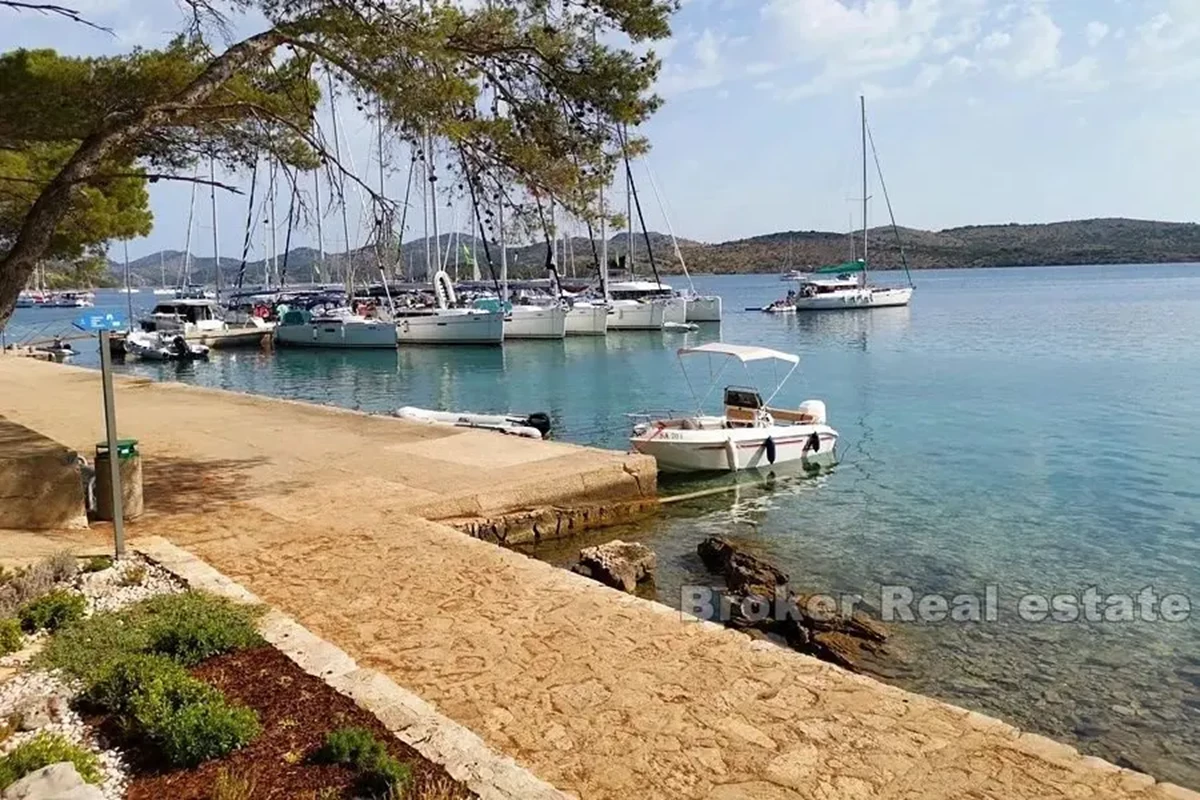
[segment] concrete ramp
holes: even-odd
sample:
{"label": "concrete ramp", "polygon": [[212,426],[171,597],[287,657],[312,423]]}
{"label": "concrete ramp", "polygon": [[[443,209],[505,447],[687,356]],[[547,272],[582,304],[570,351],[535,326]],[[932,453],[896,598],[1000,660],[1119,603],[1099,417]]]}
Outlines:
{"label": "concrete ramp", "polygon": [[76,452],[38,432],[0,416],[0,528],[35,530],[87,527],[85,499]]}

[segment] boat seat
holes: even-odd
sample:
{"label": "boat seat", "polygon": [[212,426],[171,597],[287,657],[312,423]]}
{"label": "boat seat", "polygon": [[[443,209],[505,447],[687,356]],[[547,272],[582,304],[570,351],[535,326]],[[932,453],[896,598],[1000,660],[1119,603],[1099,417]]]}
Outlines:
{"label": "boat seat", "polygon": [[769,407],[765,410],[769,412],[774,420],[805,424],[806,423],[815,423],[816,417],[804,411],[780,409]]}
{"label": "boat seat", "polygon": [[751,426],[755,423],[757,416],[757,411],[736,406],[727,406],[725,410],[725,417],[728,425],[733,426]]}

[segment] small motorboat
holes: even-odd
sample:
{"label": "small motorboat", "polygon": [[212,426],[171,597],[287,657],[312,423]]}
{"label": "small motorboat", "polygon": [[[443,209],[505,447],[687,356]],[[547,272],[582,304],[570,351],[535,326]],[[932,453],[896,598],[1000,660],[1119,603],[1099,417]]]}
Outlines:
{"label": "small motorboat", "polygon": [[[811,462],[819,458],[832,458],[839,434],[827,424],[825,404],[819,400],[806,400],[796,409],[775,408],[769,405],[798,366],[799,356],[762,347],[719,343],[679,349],[679,359],[699,355],[718,356],[742,362],[779,361],[792,366],[765,401],[758,389],[730,385],[724,392],[724,412],[719,415],[705,415],[700,408],[694,416],[657,419],[649,418],[635,424],[630,442],[635,451],[655,457],[661,472],[733,471],[760,468],[796,461]],[[724,369],[724,364],[713,379],[714,387]],[[697,398],[698,408],[704,400]]]}
{"label": "small motorboat", "polygon": [[183,336],[141,331],[130,331],[125,338],[125,353],[141,359],[151,361],[183,361],[206,360],[209,354],[209,346],[189,343]]}
{"label": "small motorboat", "polygon": [[551,424],[548,414],[540,412],[524,415],[494,415],[465,412],[444,412],[414,407],[402,407],[393,412],[393,416],[411,421],[442,425],[490,430],[505,434],[538,439],[546,438],[550,434]]}

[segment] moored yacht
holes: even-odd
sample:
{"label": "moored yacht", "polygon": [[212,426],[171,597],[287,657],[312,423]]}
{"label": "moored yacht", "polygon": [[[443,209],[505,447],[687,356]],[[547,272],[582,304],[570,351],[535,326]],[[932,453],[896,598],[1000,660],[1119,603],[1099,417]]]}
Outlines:
{"label": "moored yacht", "polygon": [[281,346],[362,349],[394,349],[397,344],[397,331],[392,322],[376,317],[364,317],[354,313],[348,307],[314,312],[302,309],[290,309],[285,311],[275,331],[275,343]]}
{"label": "moored yacht", "polygon": [[670,286],[658,282],[629,280],[609,283],[609,293],[614,301],[629,300],[646,303],[657,303],[663,306],[662,322],[667,323],[685,323],[687,319],[687,301],[675,293]]}
{"label": "moored yacht", "polygon": [[506,328],[504,314],[494,310],[458,307],[458,300],[453,285],[445,271],[439,271],[434,275],[433,285],[437,306],[399,306],[393,311],[397,338],[400,344],[452,344],[501,345],[504,339]]}
{"label": "moored yacht", "polygon": [[609,308],[604,302],[574,299],[566,314],[566,336],[603,336],[607,332],[609,316]]}

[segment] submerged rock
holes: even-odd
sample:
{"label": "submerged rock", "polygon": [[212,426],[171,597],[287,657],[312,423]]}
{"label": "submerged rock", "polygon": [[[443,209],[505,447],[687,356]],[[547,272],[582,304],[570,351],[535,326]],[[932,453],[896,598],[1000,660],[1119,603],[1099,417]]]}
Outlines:
{"label": "submerged rock", "polygon": [[634,592],[641,581],[653,580],[656,564],[656,555],[651,549],[641,543],[627,543],[618,539],[598,546],[580,549],[579,563],[572,567],[572,571],[629,593]]}
{"label": "submerged rock", "polygon": [[99,787],[85,783],[71,762],[63,762],[44,767],[29,774],[10,785],[0,796],[5,800],[104,800],[104,795]]}
{"label": "submerged rock", "polygon": [[723,604],[713,604],[713,609],[722,609],[721,622],[760,638],[765,634],[775,641],[784,641],[794,649],[854,671],[880,671],[876,665],[890,656],[884,644],[890,634],[882,624],[856,610],[848,615],[809,594],[795,594],[787,588],[788,575],[763,559],[745,552],[727,540],[711,536],[697,547],[698,554],[708,569],[724,576],[727,588]]}

